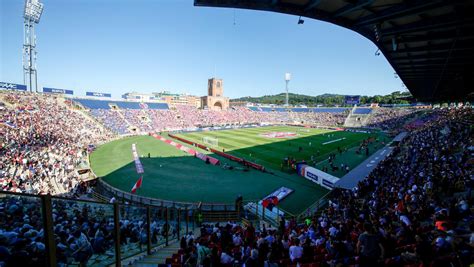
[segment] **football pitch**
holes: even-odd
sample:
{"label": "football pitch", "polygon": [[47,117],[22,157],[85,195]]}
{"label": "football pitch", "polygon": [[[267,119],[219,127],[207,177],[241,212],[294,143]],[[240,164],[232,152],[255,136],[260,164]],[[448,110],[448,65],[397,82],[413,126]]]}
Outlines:
{"label": "football pitch", "polygon": [[[308,128],[288,126],[271,126],[269,127],[246,128],[214,131],[206,131],[181,134],[177,134],[177,136],[218,149],[275,170],[288,171],[288,167],[284,162],[284,158],[293,158],[298,162],[304,160],[310,165],[320,169],[324,167],[328,167],[328,173],[341,178],[347,171],[339,169],[334,171],[330,170],[330,166],[328,160],[329,154],[334,153],[337,155],[333,165],[338,166],[342,163],[349,166],[351,170],[367,158],[365,151],[357,155],[356,150],[362,141],[371,137],[379,140],[369,145],[369,155],[383,146],[382,143],[389,140],[382,132],[369,133],[338,131],[327,129]],[[205,137],[209,137],[213,140],[217,140],[217,145],[213,144],[205,144]],[[338,152],[341,149],[342,153]]]}
{"label": "football pitch", "polygon": [[[251,128],[181,134],[180,136],[202,143],[202,136],[207,135],[218,138],[218,147],[234,155],[243,157],[263,165],[271,170],[273,174],[250,169],[246,172],[239,164],[204,150],[199,151],[208,154],[235,168],[231,170],[209,164],[150,136],[139,136],[127,137],[107,143],[97,148],[90,156],[91,166],[95,174],[111,185],[128,193],[139,177],[136,171],[131,152],[132,144],[136,144],[144,170],[142,187],[137,191],[138,195],[176,201],[197,202],[232,203],[239,194],[246,200],[259,200],[283,186],[295,190],[280,203],[280,208],[292,214],[299,214],[329,191],[295,174],[280,170],[280,163],[282,158],[289,155],[303,159],[312,155],[316,149],[320,150],[319,160],[324,163],[324,157],[338,147],[356,145],[370,134],[344,132],[283,126],[271,127]],[[264,137],[267,132],[284,132],[297,134],[286,138]],[[324,145],[320,144],[346,137],[342,140]],[[303,151],[298,152],[299,145]]]}

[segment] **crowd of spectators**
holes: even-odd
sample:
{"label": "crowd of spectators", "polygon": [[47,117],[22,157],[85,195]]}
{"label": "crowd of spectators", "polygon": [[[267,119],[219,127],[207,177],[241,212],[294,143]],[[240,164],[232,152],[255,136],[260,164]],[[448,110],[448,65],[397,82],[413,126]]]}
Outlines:
{"label": "crowd of spectators", "polygon": [[410,108],[388,108],[380,107],[376,108],[368,118],[367,125],[368,127],[379,128],[386,131],[390,130],[399,129],[405,124],[405,122],[416,116],[420,111],[420,109]]}
{"label": "crowd of spectators", "polygon": [[[113,206],[109,204],[100,204],[81,201],[73,201],[53,198],[52,203],[53,228],[56,248],[57,266],[107,266],[113,264],[115,260],[114,243],[114,225]],[[0,199],[0,266],[47,266],[46,259],[44,228],[42,217],[41,200],[36,197],[28,197],[8,196]],[[146,218],[146,209],[123,205],[120,209],[119,229],[121,244],[121,255],[125,257],[146,251],[146,245],[148,240]],[[164,243],[166,233],[171,238],[176,235],[177,225],[175,220],[166,225],[163,213],[157,210],[151,213],[151,241],[154,246]]]}
{"label": "crowd of spectators", "polygon": [[0,107],[0,189],[4,191],[20,192],[36,194],[64,194],[73,192],[73,190],[81,181],[75,167],[87,165],[87,152],[90,145],[104,142],[114,135],[110,132],[79,112],[71,110],[58,97],[31,93],[3,92],[0,95],[0,100],[5,103]]}
{"label": "crowd of spectators", "polygon": [[125,134],[129,133],[129,129],[128,125],[125,120],[117,111],[113,110],[98,109],[94,109],[90,111],[92,116],[95,118],[106,127],[112,131],[119,134]]}
{"label": "crowd of spectators", "polygon": [[214,225],[203,225],[200,238],[186,242],[180,251],[183,261],[191,266],[229,266],[235,263],[247,266],[283,266],[300,264],[300,266],[382,266],[468,266],[473,262],[474,236],[474,218],[471,212],[472,203],[471,192],[474,178],[473,135],[474,112],[469,108],[436,111],[436,120],[427,121],[423,126],[413,132],[365,179],[353,190],[334,190],[327,208],[307,218],[304,222],[299,224],[293,219],[282,220],[278,229],[255,228],[251,225],[243,227],[238,224]]}
{"label": "crowd of spectators", "polygon": [[[182,261],[193,266],[227,266],[235,262],[249,266],[284,266],[298,263],[316,266],[327,265],[394,266],[466,266],[473,261],[474,235],[471,190],[473,186],[473,133],[474,115],[471,108],[458,109],[442,109],[433,111],[414,127],[413,122],[409,127],[410,133],[376,169],[353,190],[334,190],[327,208],[308,217],[304,223],[298,224],[295,219],[281,219],[280,227],[268,229],[231,223],[224,225],[203,225],[199,239],[189,234],[181,244]],[[30,93],[0,92],[0,190],[36,194],[71,194],[88,190],[81,183],[77,168],[86,163],[88,150],[93,145],[108,141],[115,136],[107,128],[118,133],[126,133],[132,123],[142,131],[177,129],[205,126],[260,123],[285,123],[300,122],[331,126],[343,123],[346,114],[279,112],[255,112],[243,107],[232,108],[227,111],[198,110],[183,105],[169,110],[93,110],[91,114],[105,126],[66,105],[61,97]],[[58,260],[60,267],[73,263],[84,265],[92,260],[98,262],[113,258],[113,215],[111,206],[56,199],[53,203],[53,218]],[[45,248],[43,223],[39,199],[31,197],[4,196],[0,201],[0,266],[44,266]],[[123,248],[141,251],[147,240],[145,215],[124,207],[120,219],[120,232]],[[370,125],[384,129],[398,127],[415,116],[415,110],[393,109],[378,109],[371,118]],[[156,242],[167,233],[173,235],[176,231],[158,218],[151,223],[152,241]]]}
{"label": "crowd of spectators", "polygon": [[198,109],[192,106],[186,105],[178,105],[170,109],[125,109],[119,110],[111,109],[107,110],[101,109],[92,109],[90,114],[111,130],[119,134],[128,134],[136,132],[165,131],[172,131],[202,127],[257,124],[288,124],[292,123],[305,124],[309,124],[321,126],[338,126],[342,125],[347,114],[342,112],[341,113],[323,112],[297,112],[281,111],[263,112],[253,111],[245,107],[233,107],[226,110],[217,110]]}

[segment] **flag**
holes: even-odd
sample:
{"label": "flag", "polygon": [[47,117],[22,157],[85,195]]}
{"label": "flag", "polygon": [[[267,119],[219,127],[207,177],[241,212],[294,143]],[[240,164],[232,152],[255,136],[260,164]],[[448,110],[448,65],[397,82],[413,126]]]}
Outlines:
{"label": "flag", "polygon": [[271,211],[277,204],[278,206],[278,197],[276,196],[270,196],[262,201],[262,203],[263,207],[269,209]]}
{"label": "flag", "polygon": [[142,175],[137,181],[133,187],[131,191],[131,193],[133,193],[134,194],[138,188],[140,188],[142,184]]}

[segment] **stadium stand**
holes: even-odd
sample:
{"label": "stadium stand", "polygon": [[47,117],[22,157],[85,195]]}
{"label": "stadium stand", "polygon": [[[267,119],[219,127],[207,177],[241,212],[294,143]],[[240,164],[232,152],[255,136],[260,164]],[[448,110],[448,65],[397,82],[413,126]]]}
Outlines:
{"label": "stadium stand", "polygon": [[[470,107],[419,111],[409,108],[376,108],[371,112],[368,125],[387,129],[400,128],[409,129],[409,134],[379,166],[353,190],[333,190],[326,198],[329,205],[306,217],[282,218],[279,226],[264,227],[237,222],[226,224],[204,224],[197,239],[177,222],[188,215],[176,216],[183,211],[164,207],[119,204],[112,194],[104,198],[116,204],[73,199],[95,199],[93,183],[83,181],[77,171],[86,164],[89,148],[117,137],[111,132],[129,133],[130,124],[137,124],[141,131],[153,129],[181,129],[212,124],[241,124],[266,121],[286,123],[297,120],[325,125],[333,125],[345,120],[346,113],[312,112],[260,112],[241,107],[222,112],[196,109],[188,106],[178,106],[172,109],[113,109],[93,108],[88,112],[77,110],[62,97],[51,95],[0,91],[1,146],[0,181],[3,191],[0,195],[0,265],[5,266],[48,266],[54,252],[53,261],[60,266],[75,264],[101,265],[114,263],[132,256],[151,253],[150,249],[159,245],[164,245],[167,239],[183,237],[178,251],[164,261],[170,264],[199,263],[220,266],[236,261],[247,266],[262,266],[266,264],[313,266],[349,265],[370,266],[467,266],[472,260],[473,235],[472,202],[473,152],[472,143],[474,115]],[[51,197],[45,194],[66,196],[70,198]],[[114,238],[114,233],[120,234],[120,239]]]}
{"label": "stadium stand", "polygon": [[2,92],[0,97],[6,104],[0,111],[1,130],[2,141],[0,182],[4,191],[20,192],[38,194],[73,194],[76,187],[80,182],[75,166],[87,165],[87,153],[89,145],[102,143],[112,138],[113,134],[92,120],[79,113],[68,108],[65,103],[56,97],[36,94]]}
{"label": "stadium stand", "polygon": [[74,99],[74,101],[80,104],[84,107],[88,109],[110,109],[109,103],[111,103],[108,101],[104,101],[89,99]]}
{"label": "stadium stand", "polygon": [[473,110],[469,109],[436,111],[437,119],[428,121],[405,140],[404,144],[397,147],[395,152],[379,166],[353,190],[332,190],[328,208],[305,219],[302,224],[293,218],[289,220],[282,219],[278,228],[255,228],[252,224],[245,226],[233,223],[221,225],[206,224],[201,227],[201,234],[195,242],[183,239],[179,254],[182,255],[180,263],[203,266],[224,266],[235,263],[251,266],[334,266],[467,266],[472,263],[473,223],[470,202],[473,170],[472,159],[472,128],[466,127],[474,122]]}
{"label": "stadium stand", "polygon": [[[241,125],[249,124],[268,123],[274,124],[283,123],[300,123],[315,124],[329,126],[342,125],[346,116],[345,112],[348,108],[314,108],[300,109],[241,107],[235,107],[226,111],[199,110],[192,106],[184,105],[178,105],[171,109],[165,103],[145,103],[118,101],[113,101],[82,99],[74,99],[75,102],[81,104],[84,108],[89,109],[89,113],[111,130],[119,134],[128,134],[133,133],[130,129],[136,129],[141,132],[173,130],[192,129],[197,127],[212,126]],[[110,105],[115,105],[114,109],[110,109]]]}

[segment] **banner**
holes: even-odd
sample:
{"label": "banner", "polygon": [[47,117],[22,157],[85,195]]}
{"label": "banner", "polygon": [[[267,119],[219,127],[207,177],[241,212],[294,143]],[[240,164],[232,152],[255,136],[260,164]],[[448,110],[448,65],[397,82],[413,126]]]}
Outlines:
{"label": "banner", "polygon": [[140,174],[144,173],[143,165],[142,164],[139,158],[138,151],[137,153],[136,145],[134,144],[132,144],[132,153],[136,168],[138,174]]}
{"label": "banner", "polygon": [[297,167],[297,171],[299,175],[304,177],[309,180],[326,188],[330,190],[334,189],[334,184],[341,179],[312,167],[304,164],[298,164]]}
{"label": "banner", "polygon": [[12,90],[25,91],[27,90],[27,86],[25,85],[10,83],[4,82],[0,82],[0,89]]}
{"label": "banner", "polygon": [[276,197],[278,201],[279,202],[280,202],[294,191],[295,190],[290,189],[286,187],[280,187],[280,188],[276,190],[264,198],[264,199],[273,198],[271,197]]}
{"label": "banner", "polygon": [[111,98],[111,94],[109,93],[92,92],[86,92],[86,96],[101,97],[106,97]]}
{"label": "banner", "polygon": [[43,87],[43,92],[46,93],[64,94],[73,95],[73,90],[62,89],[54,88]]}

